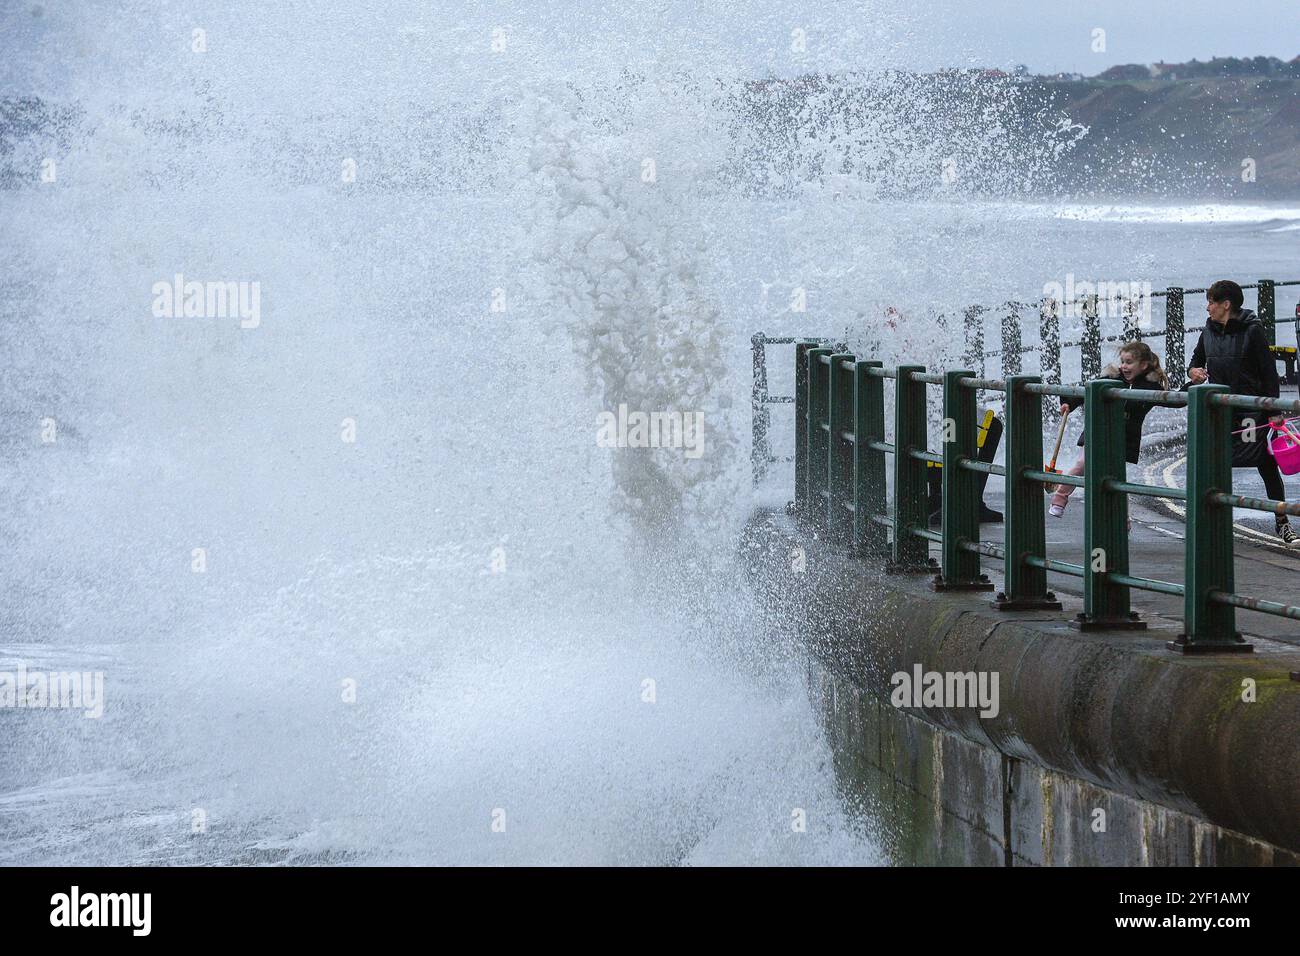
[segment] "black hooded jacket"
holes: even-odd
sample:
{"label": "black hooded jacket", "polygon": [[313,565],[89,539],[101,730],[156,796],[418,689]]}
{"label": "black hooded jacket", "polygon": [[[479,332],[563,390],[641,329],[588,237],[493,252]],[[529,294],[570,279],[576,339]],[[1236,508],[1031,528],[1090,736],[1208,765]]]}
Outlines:
{"label": "black hooded jacket", "polygon": [[[1209,384],[1224,385],[1234,394],[1268,397],[1279,397],[1279,382],[1275,359],[1270,351],[1264,327],[1252,310],[1244,310],[1232,316],[1224,326],[1209,320],[1194,349],[1189,368],[1201,367],[1207,370]],[[1234,432],[1254,422],[1262,429],[1247,442],[1241,434],[1233,434],[1232,459],[1234,467],[1259,466],[1267,455],[1266,426],[1269,415],[1264,411],[1234,410]]]}
{"label": "black hooded jacket", "polygon": [[1270,351],[1263,325],[1252,310],[1242,310],[1223,325],[1209,320],[1199,339],[1192,355],[1190,367],[1203,367],[1208,371],[1210,384],[1225,385],[1235,394],[1275,397],[1279,396],[1279,381],[1274,357]]}

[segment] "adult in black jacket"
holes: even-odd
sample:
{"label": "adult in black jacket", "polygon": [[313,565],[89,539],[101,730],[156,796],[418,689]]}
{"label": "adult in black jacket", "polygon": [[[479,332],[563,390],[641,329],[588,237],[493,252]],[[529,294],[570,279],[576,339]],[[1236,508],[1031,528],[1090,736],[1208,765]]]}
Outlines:
{"label": "adult in black jacket", "polygon": [[[1244,297],[1241,286],[1229,280],[1219,280],[1207,290],[1207,324],[1194,349],[1188,373],[1189,383],[1193,385],[1206,383],[1224,385],[1234,394],[1274,397],[1279,396],[1279,377],[1263,326],[1253,311],[1242,308]],[[1258,470],[1269,498],[1285,502],[1284,485],[1275,460],[1267,450],[1268,430],[1263,411],[1233,410],[1232,467],[1253,467]],[[1291,528],[1286,515],[1278,515],[1275,522],[1277,534],[1288,547],[1300,548],[1300,538]],[[1283,416],[1272,416],[1269,420],[1280,424]]]}

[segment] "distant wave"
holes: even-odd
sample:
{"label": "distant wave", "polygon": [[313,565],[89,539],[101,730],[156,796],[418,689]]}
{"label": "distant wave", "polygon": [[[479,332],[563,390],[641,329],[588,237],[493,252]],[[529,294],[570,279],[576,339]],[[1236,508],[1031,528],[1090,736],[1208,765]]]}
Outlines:
{"label": "distant wave", "polygon": [[911,208],[926,207],[948,217],[960,213],[1000,221],[1039,221],[1046,220],[1112,223],[1192,225],[1209,224],[1272,227],[1269,232],[1290,231],[1300,226],[1300,207],[1253,203],[1218,202],[1159,205],[1112,203],[1056,203],[1017,201],[974,201],[958,203],[910,203]]}
{"label": "distant wave", "polygon": [[1300,208],[1282,208],[1267,205],[1251,204],[1209,203],[1172,205],[1068,204],[1057,206],[1040,206],[1051,218],[1096,222],[1242,224],[1261,224],[1275,222],[1300,222]]}

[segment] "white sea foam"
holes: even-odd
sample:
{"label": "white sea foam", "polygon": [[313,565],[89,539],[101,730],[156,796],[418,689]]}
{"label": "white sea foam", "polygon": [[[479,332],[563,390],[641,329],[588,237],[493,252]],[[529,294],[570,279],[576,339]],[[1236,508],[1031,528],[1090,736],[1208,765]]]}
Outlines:
{"label": "white sea foam", "polygon": [[1024,215],[1047,215],[1058,219],[1108,223],[1199,224],[1256,224],[1277,221],[1300,220],[1300,207],[1242,203],[1197,203],[1164,205],[1116,204],[1064,204],[1060,205],[1028,204],[1018,207]]}

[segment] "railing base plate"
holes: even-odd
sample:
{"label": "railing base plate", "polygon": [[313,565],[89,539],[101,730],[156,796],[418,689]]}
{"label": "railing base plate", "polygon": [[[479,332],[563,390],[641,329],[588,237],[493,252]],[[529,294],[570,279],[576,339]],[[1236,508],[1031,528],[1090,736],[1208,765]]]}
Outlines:
{"label": "railing base plate", "polygon": [[1167,649],[1185,654],[1240,653],[1252,653],[1255,647],[1244,640],[1238,631],[1235,641],[1202,641],[1188,642],[1186,635],[1181,633],[1174,641],[1165,642]]}
{"label": "railing base plate", "polygon": [[996,598],[989,603],[995,609],[1007,611],[1063,610],[1063,605],[1052,592],[1047,592],[1043,598],[1022,598],[1008,599],[1003,592],[999,592]]}
{"label": "railing base plate", "polygon": [[986,575],[981,575],[979,579],[960,581],[947,581],[940,575],[936,575],[931,582],[932,589],[937,592],[950,591],[976,591],[985,592],[994,590],[994,586]]}
{"label": "railing base plate", "polygon": [[934,574],[940,565],[933,559],[929,559],[925,565],[914,565],[900,564],[891,560],[886,563],[885,574],[896,575],[927,574]]}
{"label": "railing base plate", "polygon": [[1148,626],[1146,622],[1141,620],[1135,612],[1131,613],[1128,617],[1110,618],[1089,618],[1081,611],[1070,623],[1072,627],[1084,632],[1108,630],[1146,630]]}

